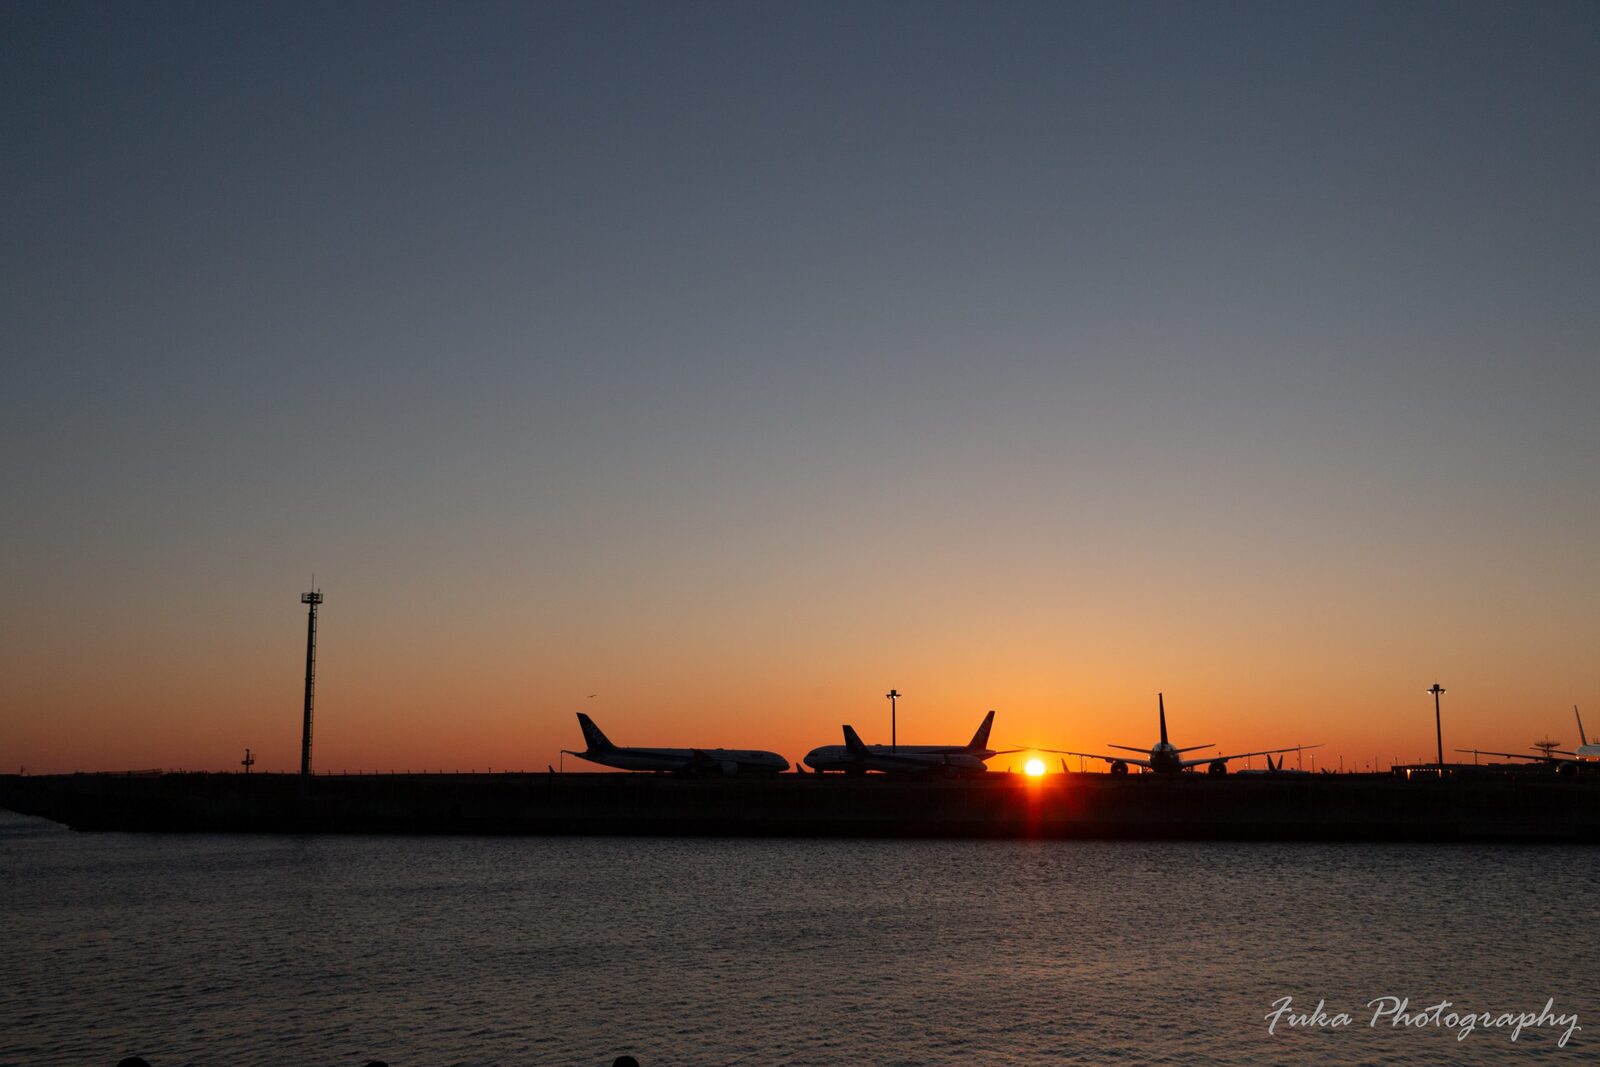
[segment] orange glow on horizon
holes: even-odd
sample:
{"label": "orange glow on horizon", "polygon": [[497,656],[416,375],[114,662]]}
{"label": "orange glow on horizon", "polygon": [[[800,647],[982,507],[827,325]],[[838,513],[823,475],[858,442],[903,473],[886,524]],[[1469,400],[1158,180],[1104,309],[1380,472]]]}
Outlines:
{"label": "orange glow on horizon", "polygon": [[[1455,748],[1519,752],[1541,737],[1575,738],[1572,704],[1599,704],[1580,688],[1588,660],[1581,627],[1550,629],[1547,641],[1496,645],[1482,633],[1449,656],[1407,631],[1319,630],[1315,635],[1248,625],[1219,605],[1211,626],[1182,627],[1112,615],[1059,617],[1018,604],[1015,618],[927,600],[881,628],[838,624],[849,613],[779,598],[753,605],[742,619],[687,615],[679,625],[618,609],[602,624],[558,625],[514,591],[432,599],[426,612],[377,588],[329,589],[319,617],[314,767],[320,771],[592,769],[559,753],[583,746],[574,713],[587,711],[619,746],[766,748],[798,763],[813,747],[842,744],[842,725],[852,724],[869,745],[889,742],[889,688],[898,690],[898,740],[904,744],[966,744],[990,707],[997,711],[990,747],[1106,752],[1112,743],[1146,748],[1157,739],[1156,693],[1164,690],[1170,739],[1179,746],[1213,743],[1221,753],[1322,743],[1303,757],[1305,769],[1361,771],[1434,758],[1433,679],[1441,684],[1446,758],[1473,761]],[[190,613],[182,603],[137,601],[143,615],[124,625],[86,601],[67,608],[46,600],[27,654],[6,650],[7,706],[0,729],[7,774],[140,769],[236,770],[248,746],[258,772],[297,770],[305,640],[299,583],[272,582],[265,587],[217,591],[218,601],[272,604],[270,611]],[[1362,663],[1360,671],[1332,671],[1328,663]],[[1101,761],[1082,760],[1084,771],[1105,771]]]}

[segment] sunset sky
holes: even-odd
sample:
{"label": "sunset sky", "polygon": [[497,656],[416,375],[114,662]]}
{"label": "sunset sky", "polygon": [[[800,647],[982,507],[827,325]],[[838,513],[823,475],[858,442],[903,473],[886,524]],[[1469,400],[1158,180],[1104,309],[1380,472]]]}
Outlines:
{"label": "sunset sky", "polygon": [[235,766],[249,745],[266,771],[298,767],[306,588],[322,588],[315,762],[320,769],[539,768],[582,743],[572,713],[588,710],[618,743],[770,748],[797,760],[853,722],[869,742],[889,739],[887,689],[899,688],[901,741],[961,743],[994,707],[996,742],[1084,748],[1153,742],[1159,689],[1177,742],[1235,750],[1321,741],[1320,767],[1431,754],[1434,679],[1445,685],[1445,745],[1521,749],[1544,736],[1574,743],[1573,704],[1600,735],[1600,7],[1592,3],[1051,3],[91,4],[0,0],[0,476],[1,480],[0,772]]}

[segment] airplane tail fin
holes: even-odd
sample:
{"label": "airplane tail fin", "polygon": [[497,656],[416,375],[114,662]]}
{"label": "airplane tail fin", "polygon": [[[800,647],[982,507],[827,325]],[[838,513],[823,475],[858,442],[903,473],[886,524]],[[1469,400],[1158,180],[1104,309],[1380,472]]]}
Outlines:
{"label": "airplane tail fin", "polygon": [[968,746],[969,751],[974,751],[987,749],[990,734],[995,714],[994,710],[990,710],[977,730]]}
{"label": "airplane tail fin", "polygon": [[1589,744],[1584,729],[1579,711],[1578,706],[1574,704],[1574,711],[1577,722],[1580,739],[1580,744],[1585,746]]}
{"label": "airplane tail fin", "polygon": [[847,750],[855,757],[862,757],[867,755],[866,747],[861,740],[852,726],[847,724],[842,727]]}
{"label": "airplane tail fin", "polygon": [[584,713],[576,713],[589,751],[606,751],[616,748],[609,740],[589,716]]}
{"label": "airplane tail fin", "polygon": [[1164,745],[1168,744],[1168,736],[1164,713],[1164,699],[1163,694],[1158,693],[1158,703],[1160,723],[1160,742]]}

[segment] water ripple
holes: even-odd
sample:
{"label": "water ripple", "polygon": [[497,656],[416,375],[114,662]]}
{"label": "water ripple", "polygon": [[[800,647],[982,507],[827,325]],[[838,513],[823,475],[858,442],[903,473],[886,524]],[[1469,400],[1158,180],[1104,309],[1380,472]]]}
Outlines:
{"label": "water ripple", "polygon": [[1559,1051],[1549,1027],[1510,1043],[1506,1034],[1354,1027],[1267,1031],[1264,1016],[1282,995],[1308,1010],[1319,998],[1350,1011],[1386,993],[1498,1012],[1538,1009],[1548,997],[1600,1028],[1584,915],[1600,866],[1600,850],[1550,847],[1196,844],[84,835],[0,812],[0,966],[8,977],[0,994],[0,1064],[108,1064],[137,1052],[159,1067],[224,1061],[330,1063],[380,1057],[396,1064],[603,1064],[628,1051],[648,1067],[670,1064],[923,1064],[1381,1062],[1501,1063],[1507,1056],[1584,1056],[1582,1033]]}

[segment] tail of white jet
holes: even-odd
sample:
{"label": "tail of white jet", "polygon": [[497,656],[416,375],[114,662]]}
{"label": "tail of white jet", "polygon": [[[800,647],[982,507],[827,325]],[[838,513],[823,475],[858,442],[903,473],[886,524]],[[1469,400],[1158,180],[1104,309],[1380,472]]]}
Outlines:
{"label": "tail of white jet", "polygon": [[1578,760],[1600,760],[1600,739],[1590,743],[1585,733],[1578,707],[1574,704],[1574,711],[1581,743],[1574,754]]}
{"label": "tail of white jet", "polygon": [[587,747],[585,751],[561,750],[587,761],[623,770],[669,772],[681,774],[713,773],[731,777],[741,775],[775,775],[788,769],[788,760],[775,752],[757,750],[736,750],[716,748],[650,748],[624,747],[613,744],[587,714],[576,713]]}

